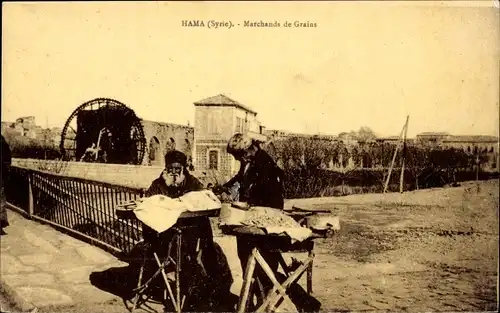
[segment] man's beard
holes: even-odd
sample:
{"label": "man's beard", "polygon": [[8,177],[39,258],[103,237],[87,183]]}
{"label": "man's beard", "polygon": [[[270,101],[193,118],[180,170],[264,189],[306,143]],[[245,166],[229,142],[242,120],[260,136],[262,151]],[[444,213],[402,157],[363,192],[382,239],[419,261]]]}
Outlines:
{"label": "man's beard", "polygon": [[170,174],[164,175],[164,179],[166,183],[167,186],[172,186],[177,187],[181,185],[185,179],[185,175],[182,173],[178,174]]}

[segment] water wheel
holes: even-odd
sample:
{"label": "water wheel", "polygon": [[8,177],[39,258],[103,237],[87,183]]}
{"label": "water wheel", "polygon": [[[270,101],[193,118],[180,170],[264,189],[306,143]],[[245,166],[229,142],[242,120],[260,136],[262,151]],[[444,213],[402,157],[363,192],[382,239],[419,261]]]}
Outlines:
{"label": "water wheel", "polygon": [[76,161],[110,163],[117,164],[133,164],[138,165],[142,163],[146,148],[146,141],[141,122],[132,109],[116,100],[105,98],[98,98],[82,104],[77,108],[73,112],[66,122],[62,131],[60,149],[63,159],[67,161]]}

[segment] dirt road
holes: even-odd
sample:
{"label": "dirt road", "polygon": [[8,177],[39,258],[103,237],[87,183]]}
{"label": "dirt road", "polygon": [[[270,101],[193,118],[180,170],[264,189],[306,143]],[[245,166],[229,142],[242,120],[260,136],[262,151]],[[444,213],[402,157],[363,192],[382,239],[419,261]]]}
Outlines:
{"label": "dirt road", "polygon": [[[467,183],[459,187],[417,191],[405,194],[403,198],[399,194],[350,196],[342,199],[341,204],[334,205],[333,211],[341,217],[342,230],[335,238],[318,242],[319,251],[315,269],[316,296],[321,300],[325,309],[339,311],[353,311],[380,310],[421,312],[426,311],[497,311],[498,221],[499,186],[497,180],[479,184]],[[332,204],[324,203],[323,207],[332,209]]]}
{"label": "dirt road", "polygon": [[[317,200],[303,200],[316,206],[330,209],[341,218],[341,230],[334,238],[318,241],[313,275],[315,296],[320,300],[325,311],[365,311],[418,312],[497,311],[498,220],[499,184],[496,180],[479,183],[464,183],[461,187],[414,191],[402,194],[367,194]],[[78,305],[68,308],[54,309],[50,312],[124,312],[123,303],[107,303],[89,308]]]}

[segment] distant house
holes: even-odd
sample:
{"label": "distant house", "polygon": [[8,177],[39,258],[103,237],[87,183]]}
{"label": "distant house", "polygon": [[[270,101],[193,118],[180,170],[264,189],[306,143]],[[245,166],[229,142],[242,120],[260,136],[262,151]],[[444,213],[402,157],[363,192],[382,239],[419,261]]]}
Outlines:
{"label": "distant house", "polygon": [[498,146],[499,140],[497,137],[493,136],[471,135],[473,136],[465,135],[461,135],[457,136],[451,136],[446,139],[442,140],[442,145],[446,147],[451,147],[461,149],[465,151],[474,153],[478,151],[483,152],[492,152],[490,153],[498,152]]}
{"label": "distant house", "polygon": [[[257,112],[242,104],[222,94],[221,94],[198,101],[194,103],[195,109],[195,146],[194,163],[196,170],[203,171],[211,170],[218,171],[223,177],[230,177],[238,171],[239,167],[239,163],[231,155],[226,152],[226,147],[229,139],[236,133],[252,133],[256,136],[262,135],[263,129],[257,119]],[[261,140],[266,140],[264,136]]]}
{"label": "distant house", "polygon": [[381,143],[387,143],[396,144],[400,142],[401,140],[399,136],[390,136],[386,137],[380,137],[376,139],[376,142]]}
{"label": "distant house", "polygon": [[295,137],[302,138],[310,138],[314,139],[330,141],[334,142],[338,139],[337,136],[325,134],[309,134],[297,133],[280,130],[268,129],[266,129],[262,132],[267,136],[275,140],[291,138]]}
{"label": "distant house", "polygon": [[8,133],[16,137],[25,137],[31,139],[43,140],[46,136],[46,131],[40,126],[36,125],[35,118],[34,116],[23,117],[17,118],[15,122],[2,122],[2,133]]}
{"label": "distant house", "polygon": [[445,140],[451,137],[451,134],[450,134],[446,132],[425,132],[417,134],[416,138],[416,142],[419,144],[430,146],[438,146],[442,144],[443,140]]}
{"label": "distant house", "polygon": [[476,155],[481,154],[487,156],[488,162],[483,165],[483,169],[496,171],[498,169],[500,161],[499,156],[499,138],[494,136],[474,135],[460,135],[456,136],[451,136],[441,142],[443,147],[451,148],[460,149],[466,152],[466,153]]}
{"label": "distant house", "polygon": [[417,135],[417,143],[424,146],[460,149],[469,154],[477,155],[480,154],[486,155],[488,159],[488,163],[483,166],[485,170],[498,170],[499,162],[499,138],[494,136],[474,135],[454,135],[442,132],[425,132]]}
{"label": "distant house", "polygon": [[349,146],[356,145],[358,142],[354,135],[350,133],[344,132],[342,132],[338,134],[338,140],[343,142],[345,145]]}
{"label": "distant house", "polygon": [[[401,142],[403,140],[398,136],[390,136],[386,137],[379,137],[375,139],[375,142],[380,143],[384,143],[397,144]],[[406,143],[407,145],[411,145],[416,143],[416,139],[414,138],[406,138]]]}

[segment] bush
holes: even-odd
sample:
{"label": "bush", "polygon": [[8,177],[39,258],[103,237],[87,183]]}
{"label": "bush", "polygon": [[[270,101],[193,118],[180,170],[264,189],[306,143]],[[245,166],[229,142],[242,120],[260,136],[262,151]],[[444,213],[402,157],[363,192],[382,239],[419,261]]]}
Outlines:
{"label": "bush", "polygon": [[[295,137],[274,142],[272,155],[282,166],[286,176],[285,187],[285,198],[301,198],[344,195],[356,193],[377,192],[382,192],[393,157],[395,145],[386,143],[364,143],[357,145],[347,146],[340,141],[332,141],[315,138],[307,138]],[[459,181],[476,180],[476,157],[479,161],[479,166],[486,163],[488,159],[486,154],[475,155],[458,149],[430,148],[414,145],[407,145],[398,155],[405,154],[404,191],[422,188],[439,187]],[[398,191],[402,161],[402,157],[397,157],[388,187],[388,191]],[[479,171],[479,180],[498,177],[498,173],[492,174]],[[342,170],[326,170],[327,165],[332,163]],[[349,158],[354,167],[348,168]]]}
{"label": "bush", "polygon": [[[289,199],[332,196],[342,196],[351,194],[368,193],[378,193],[383,192],[384,184],[387,177],[387,171],[382,169],[359,169],[346,172],[333,171],[321,169],[309,170],[298,170],[286,170],[285,191],[285,198]],[[476,179],[476,172],[471,170],[461,170],[456,172],[455,179],[446,171],[440,170],[428,169],[422,173],[418,185],[413,178],[409,169],[406,169],[404,176],[404,190],[407,191],[423,188],[427,188],[440,187],[458,182],[468,181]],[[393,171],[388,187],[388,191],[394,192],[399,191],[400,183],[400,170],[398,171]],[[479,172],[478,180],[486,180],[500,177],[498,173]]]}

